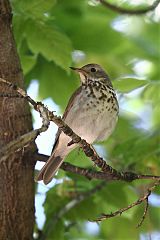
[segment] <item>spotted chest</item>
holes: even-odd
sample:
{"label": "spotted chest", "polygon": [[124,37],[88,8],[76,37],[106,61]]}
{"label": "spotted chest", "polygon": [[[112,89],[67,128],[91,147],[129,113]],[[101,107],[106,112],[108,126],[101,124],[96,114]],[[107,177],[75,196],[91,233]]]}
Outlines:
{"label": "spotted chest", "polygon": [[112,87],[101,83],[102,82],[96,81],[90,81],[86,87],[86,85],[82,86],[83,96],[85,99],[86,103],[84,107],[86,111],[90,111],[91,107],[92,108],[99,114],[106,112],[110,113],[111,114],[115,113],[118,114],[118,104],[117,100],[116,95]]}

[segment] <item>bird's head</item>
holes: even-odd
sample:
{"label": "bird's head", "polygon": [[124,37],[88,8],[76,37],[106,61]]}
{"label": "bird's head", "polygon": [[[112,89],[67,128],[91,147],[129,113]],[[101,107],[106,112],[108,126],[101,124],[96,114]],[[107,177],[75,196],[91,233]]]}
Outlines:
{"label": "bird's head", "polygon": [[82,83],[86,83],[89,81],[87,80],[96,81],[103,81],[103,82],[107,81],[108,83],[110,82],[109,77],[105,71],[104,71],[100,65],[96,64],[87,64],[80,68],[74,67],[69,67],[73,70],[79,73],[80,77]]}

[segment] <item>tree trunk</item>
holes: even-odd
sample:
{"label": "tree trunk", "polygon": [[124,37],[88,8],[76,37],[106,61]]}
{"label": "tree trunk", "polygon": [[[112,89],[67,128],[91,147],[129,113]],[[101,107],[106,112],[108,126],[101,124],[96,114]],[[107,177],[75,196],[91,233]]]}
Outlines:
{"label": "tree trunk", "polygon": [[[35,146],[33,142],[30,146],[13,153],[3,161],[0,158],[0,240],[21,240],[25,239],[28,240],[32,239],[34,222],[34,168],[33,151],[35,151]],[[4,84],[0,83],[0,148],[19,136],[31,130],[32,128],[32,120],[28,103],[24,99],[15,97],[16,93],[8,89]],[[23,88],[23,76],[18,56],[12,31],[11,21],[12,19],[11,8],[8,0],[0,0],[0,77],[18,85]],[[3,94],[9,94],[11,97],[4,97]]]}

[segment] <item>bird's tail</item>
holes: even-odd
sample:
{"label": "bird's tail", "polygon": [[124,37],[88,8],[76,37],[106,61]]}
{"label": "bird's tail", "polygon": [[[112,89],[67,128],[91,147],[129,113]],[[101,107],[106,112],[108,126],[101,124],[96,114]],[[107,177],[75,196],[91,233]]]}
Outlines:
{"label": "bird's tail", "polygon": [[54,157],[54,155],[50,157],[39,173],[35,178],[36,182],[37,181],[43,180],[44,184],[48,184],[52,179],[59,168],[63,162],[63,158],[62,158],[59,156]]}

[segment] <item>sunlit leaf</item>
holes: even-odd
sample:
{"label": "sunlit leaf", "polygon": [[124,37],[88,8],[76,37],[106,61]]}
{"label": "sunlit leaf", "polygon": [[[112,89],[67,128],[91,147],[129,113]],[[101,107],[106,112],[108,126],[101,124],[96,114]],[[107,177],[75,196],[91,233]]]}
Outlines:
{"label": "sunlit leaf", "polygon": [[121,92],[126,93],[127,93],[133,90],[146,85],[148,84],[148,81],[147,80],[143,80],[132,78],[122,78],[124,79],[119,79],[114,81],[113,83],[115,88],[116,89]]}
{"label": "sunlit leaf", "polygon": [[61,32],[54,26],[52,26],[39,22],[31,21],[31,19],[28,23],[26,31],[26,36],[29,47],[32,52],[36,54],[40,53],[49,61],[53,60],[56,64],[67,71],[71,63],[71,49],[72,51],[71,43],[69,39],[65,34]]}
{"label": "sunlit leaf", "polygon": [[151,82],[144,90],[142,94],[143,98],[151,103],[153,103],[155,105],[159,105],[160,99],[160,81],[155,81],[157,82]]}
{"label": "sunlit leaf", "polygon": [[37,56],[36,54],[32,54],[28,47],[28,46],[25,40],[23,40],[20,46],[19,51],[20,58],[22,66],[23,72],[25,74],[26,74],[31,71],[31,70],[35,65],[37,60]]}
{"label": "sunlit leaf", "polygon": [[56,0],[25,0],[27,1],[21,0],[13,0],[11,1],[15,10],[16,11],[17,11],[19,15],[22,14],[27,17],[34,18],[43,18],[52,7],[56,4]]}
{"label": "sunlit leaf", "polygon": [[78,82],[75,73],[73,73],[69,75],[63,70],[52,62],[47,62],[44,58],[39,56],[38,61],[36,65],[32,71],[26,76],[28,82],[32,79],[38,79],[40,83],[40,87],[39,92],[41,98],[45,98],[52,97],[53,100],[64,110],[70,97],[75,90],[78,86]]}

